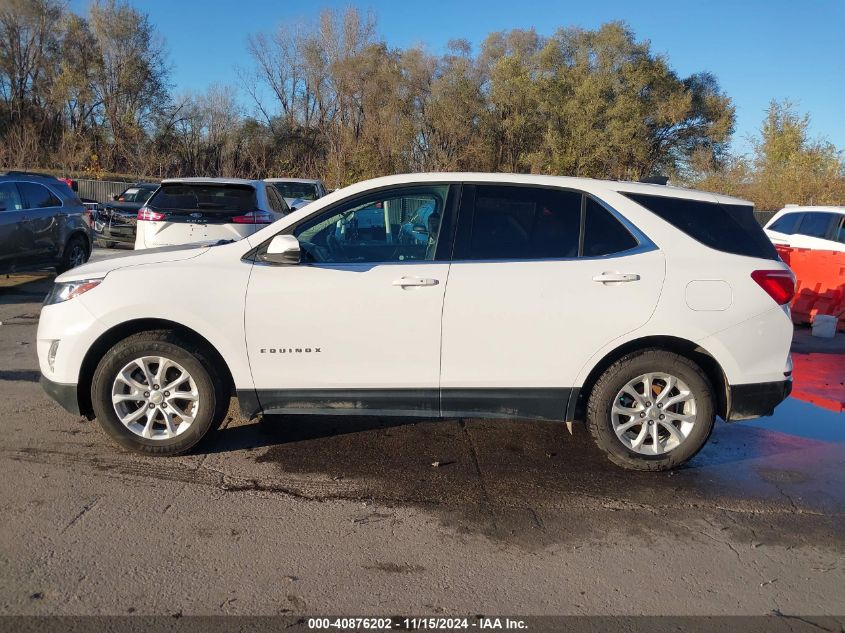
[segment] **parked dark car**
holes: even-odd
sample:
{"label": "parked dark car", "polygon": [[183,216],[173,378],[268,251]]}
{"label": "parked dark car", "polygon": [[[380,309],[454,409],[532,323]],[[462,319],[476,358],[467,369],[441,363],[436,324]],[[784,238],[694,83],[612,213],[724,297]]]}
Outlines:
{"label": "parked dark car", "polygon": [[87,262],[93,245],[92,231],[84,216],[85,208],[80,200],[65,182],[51,176],[12,171],[0,175],[0,273],[55,267],[59,273]]}
{"label": "parked dark car", "polygon": [[136,237],[137,212],[160,186],[154,183],[136,183],[114,197],[112,201],[101,204],[94,212],[94,228],[97,240],[104,247],[111,248],[117,243],[129,244],[134,246]]}

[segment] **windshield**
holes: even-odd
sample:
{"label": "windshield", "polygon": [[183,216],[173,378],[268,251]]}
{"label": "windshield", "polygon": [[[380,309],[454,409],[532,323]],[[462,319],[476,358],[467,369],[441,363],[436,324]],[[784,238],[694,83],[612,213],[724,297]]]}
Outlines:
{"label": "windshield", "polygon": [[241,212],[247,212],[257,209],[256,191],[252,186],[235,184],[219,184],[203,183],[199,184],[175,183],[163,184],[146,206],[157,209],[168,210],[236,211]]}
{"label": "windshield", "polygon": [[148,200],[155,190],[153,189],[134,187],[130,187],[118,196],[116,202],[144,203]]}
{"label": "windshield", "polygon": [[317,186],[313,183],[283,182],[273,182],[271,183],[283,197],[293,199],[297,198],[310,201],[316,200],[318,196]]}

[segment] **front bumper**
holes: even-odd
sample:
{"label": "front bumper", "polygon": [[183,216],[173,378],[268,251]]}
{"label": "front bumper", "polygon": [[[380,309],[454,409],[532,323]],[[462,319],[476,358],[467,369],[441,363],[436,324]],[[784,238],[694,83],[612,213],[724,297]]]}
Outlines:
{"label": "front bumper", "polygon": [[136,230],[134,226],[128,226],[110,227],[106,224],[95,222],[94,229],[94,233],[96,238],[104,241],[108,241],[134,244],[136,237]]}
{"label": "front bumper", "polygon": [[772,415],[775,407],[785,400],[791,392],[793,383],[791,379],[783,381],[734,385],[730,386],[730,409],[727,417],[728,421],[736,421]]}
{"label": "front bumper", "polygon": [[55,382],[47,378],[42,374],[40,378],[40,383],[45,392],[66,410],[72,414],[81,415],[78,399],[77,384],[66,384]]}

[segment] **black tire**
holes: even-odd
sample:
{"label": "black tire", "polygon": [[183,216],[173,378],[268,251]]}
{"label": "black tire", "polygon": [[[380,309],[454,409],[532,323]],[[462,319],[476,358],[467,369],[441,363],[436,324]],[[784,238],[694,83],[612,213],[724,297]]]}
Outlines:
{"label": "black tire", "polygon": [[[715,393],[711,382],[703,370],[688,358],[660,349],[649,349],[630,354],[613,363],[600,377],[591,391],[587,409],[587,423],[595,442],[607,455],[612,462],[626,469],[646,471],[662,471],[676,468],[690,459],[701,450],[712,432],[715,420]],[[687,384],[696,401],[696,418],[694,426],[686,438],[679,446],[660,455],[643,455],[632,450],[619,439],[614,431],[611,418],[611,408],[618,393],[629,381],[651,372],[663,372],[675,376]]]}
{"label": "black tire", "polygon": [[61,261],[56,267],[57,274],[60,274],[86,262],[90,256],[89,246],[85,238],[80,235],[76,235],[71,237],[65,247]]}
{"label": "black tire", "polygon": [[[225,390],[225,384],[213,362],[202,347],[170,330],[156,330],[133,335],[117,343],[103,356],[96,369],[92,380],[91,395],[94,412],[99,423],[108,435],[123,447],[133,451],[150,455],[175,455],[189,451],[224,419],[230,400]],[[175,437],[166,439],[148,439],[134,433],[121,423],[112,403],[111,392],[115,378],[120,370],[133,360],[145,356],[162,356],[178,363],[190,374],[196,384],[199,398],[194,420],[185,431]]]}

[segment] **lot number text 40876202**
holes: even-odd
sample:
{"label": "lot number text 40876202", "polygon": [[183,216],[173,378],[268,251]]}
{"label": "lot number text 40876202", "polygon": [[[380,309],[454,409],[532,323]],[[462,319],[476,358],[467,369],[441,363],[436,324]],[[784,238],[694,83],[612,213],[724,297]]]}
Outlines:
{"label": "lot number text 40876202", "polygon": [[525,630],[529,627],[524,620],[516,618],[482,617],[471,618],[453,617],[393,617],[389,618],[369,617],[309,618],[307,622],[308,628],[314,630],[329,629],[346,630],[350,629],[359,630],[457,630],[461,629],[498,630]]}

